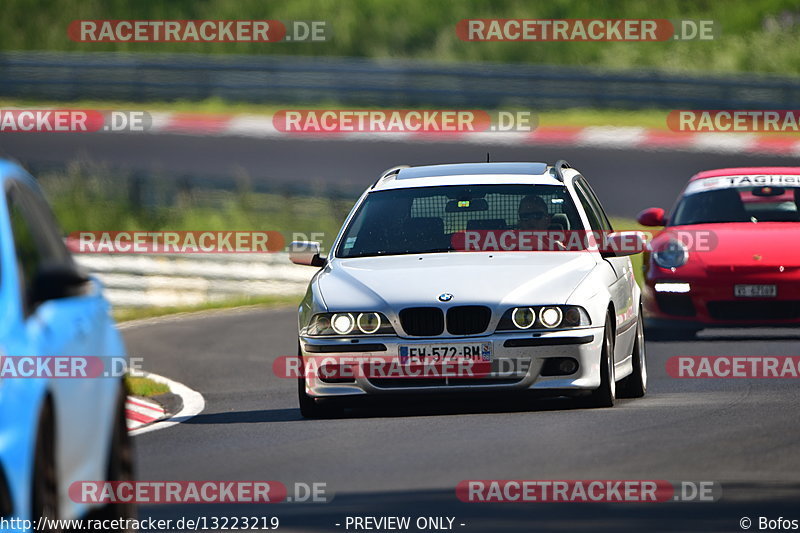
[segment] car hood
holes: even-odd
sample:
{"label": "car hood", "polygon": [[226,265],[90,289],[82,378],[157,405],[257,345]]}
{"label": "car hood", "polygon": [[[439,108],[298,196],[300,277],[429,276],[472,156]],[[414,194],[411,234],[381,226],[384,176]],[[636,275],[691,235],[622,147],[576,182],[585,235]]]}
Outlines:
{"label": "car hood", "polygon": [[744,223],[709,224],[701,226],[684,226],[668,228],[672,230],[682,230],[693,232],[707,231],[711,234],[710,245],[705,249],[695,249],[690,246],[690,259],[695,258],[708,267],[748,266],[757,267],[800,267],[800,251],[796,245],[800,231],[800,224],[789,222],[764,222],[756,223],[748,222]]}
{"label": "car hood", "polygon": [[472,253],[456,253],[409,255],[343,259],[333,260],[317,279],[322,297],[327,307],[332,310],[379,310],[411,305],[443,305],[437,298],[445,292],[454,295],[448,305],[485,304],[490,306],[509,305],[563,304],[578,285],[597,264],[594,255],[586,252],[538,252]]}

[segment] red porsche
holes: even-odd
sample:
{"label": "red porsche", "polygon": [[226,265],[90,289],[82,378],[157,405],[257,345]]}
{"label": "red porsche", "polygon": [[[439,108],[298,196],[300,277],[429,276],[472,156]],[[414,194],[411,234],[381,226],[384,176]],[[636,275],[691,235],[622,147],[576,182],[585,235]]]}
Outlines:
{"label": "red porsche", "polygon": [[644,258],[645,283],[643,297],[647,328],[651,337],[664,336],[691,338],[701,329],[708,327],[777,326],[800,326],[800,167],[755,167],[721,169],[702,172],[692,177],[668,217],[662,208],[648,208],[638,215],[639,223],[646,226],[665,226],[653,239]]}

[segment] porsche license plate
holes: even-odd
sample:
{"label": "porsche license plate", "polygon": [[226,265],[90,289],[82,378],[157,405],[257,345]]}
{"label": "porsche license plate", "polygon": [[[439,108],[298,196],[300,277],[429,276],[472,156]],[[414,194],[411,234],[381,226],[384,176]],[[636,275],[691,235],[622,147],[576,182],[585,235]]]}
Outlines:
{"label": "porsche license plate", "polygon": [[777,289],[776,285],[735,285],[734,290],[734,295],[737,297],[777,297]]}

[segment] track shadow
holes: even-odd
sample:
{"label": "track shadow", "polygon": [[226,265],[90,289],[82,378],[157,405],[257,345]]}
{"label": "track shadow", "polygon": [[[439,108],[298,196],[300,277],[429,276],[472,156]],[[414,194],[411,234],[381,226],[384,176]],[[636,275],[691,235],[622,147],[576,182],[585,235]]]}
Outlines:
{"label": "track shadow", "polygon": [[[369,406],[362,405],[347,407],[343,414],[331,418],[353,419],[437,416],[525,412],[564,411],[591,408],[582,398],[531,398],[512,396],[506,398],[493,396],[488,398],[477,399],[473,397],[463,400],[426,395],[403,398],[371,398]],[[305,421],[298,408],[288,408],[210,413],[202,413],[182,422],[186,424],[238,424],[271,423]]]}
{"label": "track shadow", "polygon": [[298,409],[291,409],[272,409],[241,411],[235,411],[216,413],[202,413],[191,418],[183,422],[185,424],[243,424],[262,423],[289,422],[303,420]]}
{"label": "track shadow", "polygon": [[686,336],[679,333],[669,333],[649,334],[645,332],[646,343],[672,343],[703,342],[772,341],[800,341],[800,327],[794,330],[788,329],[759,329],[753,330],[743,329],[733,330],[717,329],[703,330],[695,336]]}
{"label": "track shadow", "polygon": [[[795,485],[775,491],[771,485],[759,483],[740,483],[734,486],[723,484],[721,500],[714,502],[619,503],[490,503],[462,502],[456,498],[455,488],[417,491],[393,491],[334,495],[330,503],[226,504],[200,505],[153,505],[140,508],[140,518],[173,519],[184,517],[213,516],[257,516],[278,517],[281,531],[323,532],[354,530],[346,525],[348,517],[367,516],[373,517],[402,516],[410,517],[412,525],[408,530],[415,531],[414,522],[420,517],[444,517],[453,519],[452,530],[470,532],[590,531],[594,532],[741,531],[740,521],[744,516],[752,519],[753,530],[758,530],[758,516],[773,518],[795,516],[800,489]],[[335,492],[335,487],[327,487],[328,493]],[[287,482],[290,495],[294,485]]]}

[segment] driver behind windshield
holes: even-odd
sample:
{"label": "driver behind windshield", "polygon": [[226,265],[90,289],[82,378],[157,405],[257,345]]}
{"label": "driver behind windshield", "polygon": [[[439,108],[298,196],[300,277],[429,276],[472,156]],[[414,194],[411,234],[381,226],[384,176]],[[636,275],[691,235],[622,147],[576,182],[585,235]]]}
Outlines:
{"label": "driver behind windshield", "polygon": [[529,195],[522,198],[519,205],[518,212],[519,220],[518,229],[525,230],[547,230],[551,223],[551,217],[548,211],[546,202],[543,198],[537,195]]}

